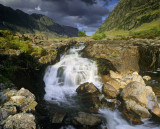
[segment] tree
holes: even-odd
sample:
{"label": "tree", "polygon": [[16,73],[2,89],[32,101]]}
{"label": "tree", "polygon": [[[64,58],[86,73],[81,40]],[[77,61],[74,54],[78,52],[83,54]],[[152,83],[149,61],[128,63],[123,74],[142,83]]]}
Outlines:
{"label": "tree", "polygon": [[80,31],[79,29],[78,33],[78,37],[85,37],[86,35],[86,31]]}

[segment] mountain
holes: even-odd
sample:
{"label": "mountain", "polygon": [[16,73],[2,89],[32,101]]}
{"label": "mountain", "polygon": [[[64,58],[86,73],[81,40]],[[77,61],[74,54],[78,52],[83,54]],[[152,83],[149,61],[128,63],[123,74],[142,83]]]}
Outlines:
{"label": "mountain", "polygon": [[32,34],[39,33],[50,34],[66,36],[71,37],[77,37],[78,35],[78,29],[73,27],[65,26],[55,23],[52,19],[46,16],[39,14],[33,14],[29,15],[29,14],[23,12],[23,11],[16,9],[18,10],[13,10],[12,8],[4,6],[1,3],[0,5],[0,29],[3,30],[10,30],[14,32],[27,33],[34,33]]}
{"label": "mountain", "polygon": [[157,29],[159,35],[160,33],[160,0],[120,0],[115,8],[110,14],[109,16],[104,23],[96,32],[97,34],[100,33],[104,32],[107,34],[115,34],[120,35],[132,33],[144,32],[151,31],[152,33],[153,29],[155,32]]}

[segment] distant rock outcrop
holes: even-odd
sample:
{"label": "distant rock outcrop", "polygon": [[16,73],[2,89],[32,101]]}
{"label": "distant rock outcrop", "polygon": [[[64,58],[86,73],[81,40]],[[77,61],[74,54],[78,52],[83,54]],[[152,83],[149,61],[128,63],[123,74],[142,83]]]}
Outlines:
{"label": "distant rock outcrop", "polygon": [[0,29],[3,30],[10,30],[14,32],[27,33],[34,33],[32,34],[38,33],[51,34],[56,36],[61,35],[63,36],[74,37],[78,36],[78,29],[76,28],[71,27],[67,26],[60,25],[56,23],[50,18],[46,16],[39,14],[33,14],[29,15],[29,14],[23,12],[23,11],[16,9],[18,10],[13,10],[12,8],[4,6],[0,4]]}

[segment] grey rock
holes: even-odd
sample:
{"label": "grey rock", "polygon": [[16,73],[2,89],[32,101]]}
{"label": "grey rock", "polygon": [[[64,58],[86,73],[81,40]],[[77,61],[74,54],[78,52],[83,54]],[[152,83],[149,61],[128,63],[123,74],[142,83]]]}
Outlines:
{"label": "grey rock", "polygon": [[18,114],[17,114],[13,116],[9,116],[6,120],[4,125],[4,129],[36,129],[35,117],[31,114],[24,113],[20,113]]}
{"label": "grey rock", "polygon": [[97,126],[101,124],[102,120],[101,119],[97,117],[92,115],[93,114],[83,113],[79,113],[81,114],[77,114],[79,115],[73,118],[73,124],[77,125],[88,126],[92,126],[90,127],[94,126]]}

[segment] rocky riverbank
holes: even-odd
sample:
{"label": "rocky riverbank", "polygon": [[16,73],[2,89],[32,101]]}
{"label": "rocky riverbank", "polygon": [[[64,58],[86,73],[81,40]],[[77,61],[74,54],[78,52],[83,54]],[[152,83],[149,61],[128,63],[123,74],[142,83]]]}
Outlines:
{"label": "rocky riverbank", "polygon": [[[86,83],[79,86],[76,91],[77,91],[78,95],[80,95],[82,100],[85,105],[89,105],[90,111],[94,113],[98,113],[98,109],[102,109],[107,107],[112,110],[116,110],[117,108],[122,111],[124,116],[126,120],[131,122],[134,124],[140,124],[144,123],[140,119],[147,118],[151,118],[155,117],[160,120],[160,108],[157,101],[156,96],[151,87],[150,86],[146,86],[145,82],[141,76],[136,72],[134,72],[130,74],[124,76],[118,73],[111,71],[110,70],[110,74],[102,77],[103,84],[102,91],[101,93],[98,89],[98,88],[91,83]],[[148,76],[144,76],[145,79],[151,78]]]}
{"label": "rocky riverbank", "polygon": [[21,129],[36,129],[35,117],[33,114],[35,111],[35,107],[37,106],[37,102],[35,100],[35,96],[29,91],[26,89],[22,88],[19,90],[11,89],[13,90],[8,89],[4,91],[1,97],[5,98],[4,101],[4,103],[0,109],[0,127],[6,129],[14,129],[12,128]]}

